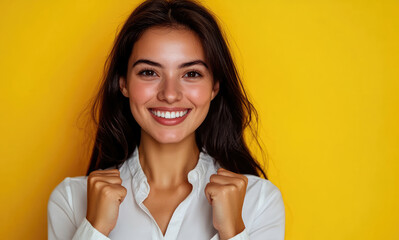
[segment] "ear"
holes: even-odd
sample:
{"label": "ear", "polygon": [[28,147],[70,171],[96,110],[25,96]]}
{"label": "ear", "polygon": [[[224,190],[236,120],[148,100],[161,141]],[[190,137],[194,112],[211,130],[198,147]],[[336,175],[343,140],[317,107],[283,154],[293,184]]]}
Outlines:
{"label": "ear", "polygon": [[219,91],[220,86],[219,81],[215,81],[214,85],[212,90],[211,99],[212,100],[215,98]]}
{"label": "ear", "polygon": [[119,77],[119,84],[121,93],[126,97],[129,97],[127,88],[126,79],[123,77]]}

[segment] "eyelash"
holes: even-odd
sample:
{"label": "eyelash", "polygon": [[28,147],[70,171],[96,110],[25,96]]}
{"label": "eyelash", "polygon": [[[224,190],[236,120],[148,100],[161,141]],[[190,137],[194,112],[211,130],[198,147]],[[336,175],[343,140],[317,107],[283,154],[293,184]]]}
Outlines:
{"label": "eyelash", "polygon": [[198,78],[202,77],[202,73],[201,75],[198,71],[192,70],[188,72],[183,76],[185,76],[190,73],[194,73],[195,75],[199,75],[195,77],[188,77],[191,78]]}
{"label": "eyelash", "polygon": [[156,74],[156,71],[152,69],[144,69],[142,70],[137,74],[145,77],[151,77],[154,75],[145,74],[143,73],[148,73],[150,71]]}
{"label": "eyelash", "polygon": [[[155,76],[153,75],[155,73],[156,74],[157,74],[155,70],[153,69],[151,69],[147,68],[149,69],[144,69],[140,71],[139,71],[138,75],[140,75],[146,77],[151,77]],[[202,77],[202,74],[197,71],[193,70],[189,71],[184,75],[185,77],[187,74],[194,73],[194,77],[187,77],[190,78],[198,78]],[[147,72],[151,72],[154,73],[153,74],[147,74],[149,73]]]}

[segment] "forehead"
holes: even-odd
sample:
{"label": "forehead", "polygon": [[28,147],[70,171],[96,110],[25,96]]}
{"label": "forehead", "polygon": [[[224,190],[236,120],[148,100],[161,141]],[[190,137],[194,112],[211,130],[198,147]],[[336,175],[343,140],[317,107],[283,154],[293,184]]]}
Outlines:
{"label": "forehead", "polygon": [[202,44],[198,36],[192,31],[186,28],[181,27],[177,28],[173,27],[152,27],[145,31],[134,45],[130,59],[132,61],[142,58],[156,61],[165,64],[172,64],[190,60],[201,60],[205,61],[205,57]]}

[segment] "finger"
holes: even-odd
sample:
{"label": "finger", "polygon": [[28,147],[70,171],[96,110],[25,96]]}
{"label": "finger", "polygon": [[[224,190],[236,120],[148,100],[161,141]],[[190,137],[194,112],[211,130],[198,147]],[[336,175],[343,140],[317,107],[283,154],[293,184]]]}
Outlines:
{"label": "finger", "polygon": [[125,198],[127,194],[127,189],[124,187],[120,185],[113,185],[114,188],[118,197],[119,203],[122,203]]}
{"label": "finger", "polygon": [[121,185],[122,183],[122,179],[118,176],[109,176],[105,177],[101,177],[101,179],[99,180],[106,182],[111,183],[109,184],[114,184]]}
{"label": "finger", "polygon": [[89,176],[87,180],[90,182],[91,182],[103,179],[112,178],[121,178],[120,175],[116,174],[94,174],[96,175]]}
{"label": "finger", "polygon": [[97,169],[99,170],[92,171],[92,173],[97,172],[119,172],[119,169]]}
{"label": "finger", "polygon": [[217,174],[228,176],[236,176],[241,174],[238,174],[223,168],[219,168],[217,171]]}
{"label": "finger", "polygon": [[112,169],[110,170],[97,170],[90,173],[89,176],[92,175],[104,175],[108,174],[113,175],[117,174],[115,175],[120,175],[120,171],[116,169]]}
{"label": "finger", "polygon": [[93,179],[98,179],[96,180],[100,179],[115,178],[119,178],[121,179],[120,175],[114,174],[94,174],[96,175],[92,175],[88,177],[88,179],[89,181],[93,181]]}
{"label": "finger", "polygon": [[104,169],[106,170],[101,170],[99,171],[106,172],[115,172],[119,173],[120,172],[119,169]]}
{"label": "finger", "polygon": [[126,196],[127,190],[122,186],[118,184],[107,184],[103,186],[100,191],[103,196],[107,196],[107,198],[115,200],[120,200]]}
{"label": "finger", "polygon": [[218,175],[228,176],[240,178],[246,181],[247,182],[248,182],[248,178],[245,176],[244,175],[232,172],[223,168],[219,168],[217,172]]}
{"label": "finger", "polygon": [[88,184],[89,187],[94,186],[94,187],[99,189],[103,187],[104,186],[108,185],[111,183],[101,180],[103,179],[96,179],[92,181],[91,184]]}
{"label": "finger", "polygon": [[232,184],[237,186],[238,187],[242,187],[246,185],[246,181],[245,183],[244,179],[230,176],[226,176],[214,174],[210,176],[210,182],[211,182],[223,185]]}
{"label": "finger", "polygon": [[87,193],[88,199],[95,196],[100,196],[101,194],[104,190],[105,187],[106,189],[108,185],[110,185],[109,183],[101,181],[97,181],[92,184],[88,184],[87,189]]}
{"label": "finger", "polygon": [[210,204],[212,205],[213,199],[220,189],[220,185],[216,183],[209,182],[206,186],[204,190],[206,196],[209,203]]}
{"label": "finger", "polygon": [[92,176],[88,181],[88,185],[91,186],[97,184],[99,182],[103,182],[109,184],[114,184],[121,185],[122,183],[122,179],[118,176],[109,176],[105,177],[103,176]]}
{"label": "finger", "polygon": [[110,188],[107,190],[111,192],[111,195],[113,195],[115,199],[119,201],[119,204],[122,203],[125,198],[127,194],[127,190],[124,186],[117,184],[110,184],[106,187]]}
{"label": "finger", "polygon": [[102,174],[94,174],[89,176],[89,178],[100,178],[115,177],[120,177],[120,175],[115,173],[104,173],[106,174],[100,173]]}

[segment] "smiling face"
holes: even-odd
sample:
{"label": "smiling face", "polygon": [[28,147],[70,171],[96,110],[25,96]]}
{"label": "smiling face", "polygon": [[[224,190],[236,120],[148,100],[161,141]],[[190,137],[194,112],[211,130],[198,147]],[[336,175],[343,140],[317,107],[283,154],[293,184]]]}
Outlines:
{"label": "smiling face", "polygon": [[195,33],[184,28],[153,27],[145,31],[134,46],[129,60],[126,78],[120,78],[120,87],[124,96],[129,98],[131,112],[142,130],[142,137],[151,137],[159,143],[178,143],[190,136],[195,141],[195,132],[207,115],[211,101],[217,94],[219,87],[219,83],[214,83],[210,67],[206,60],[201,42]]}

